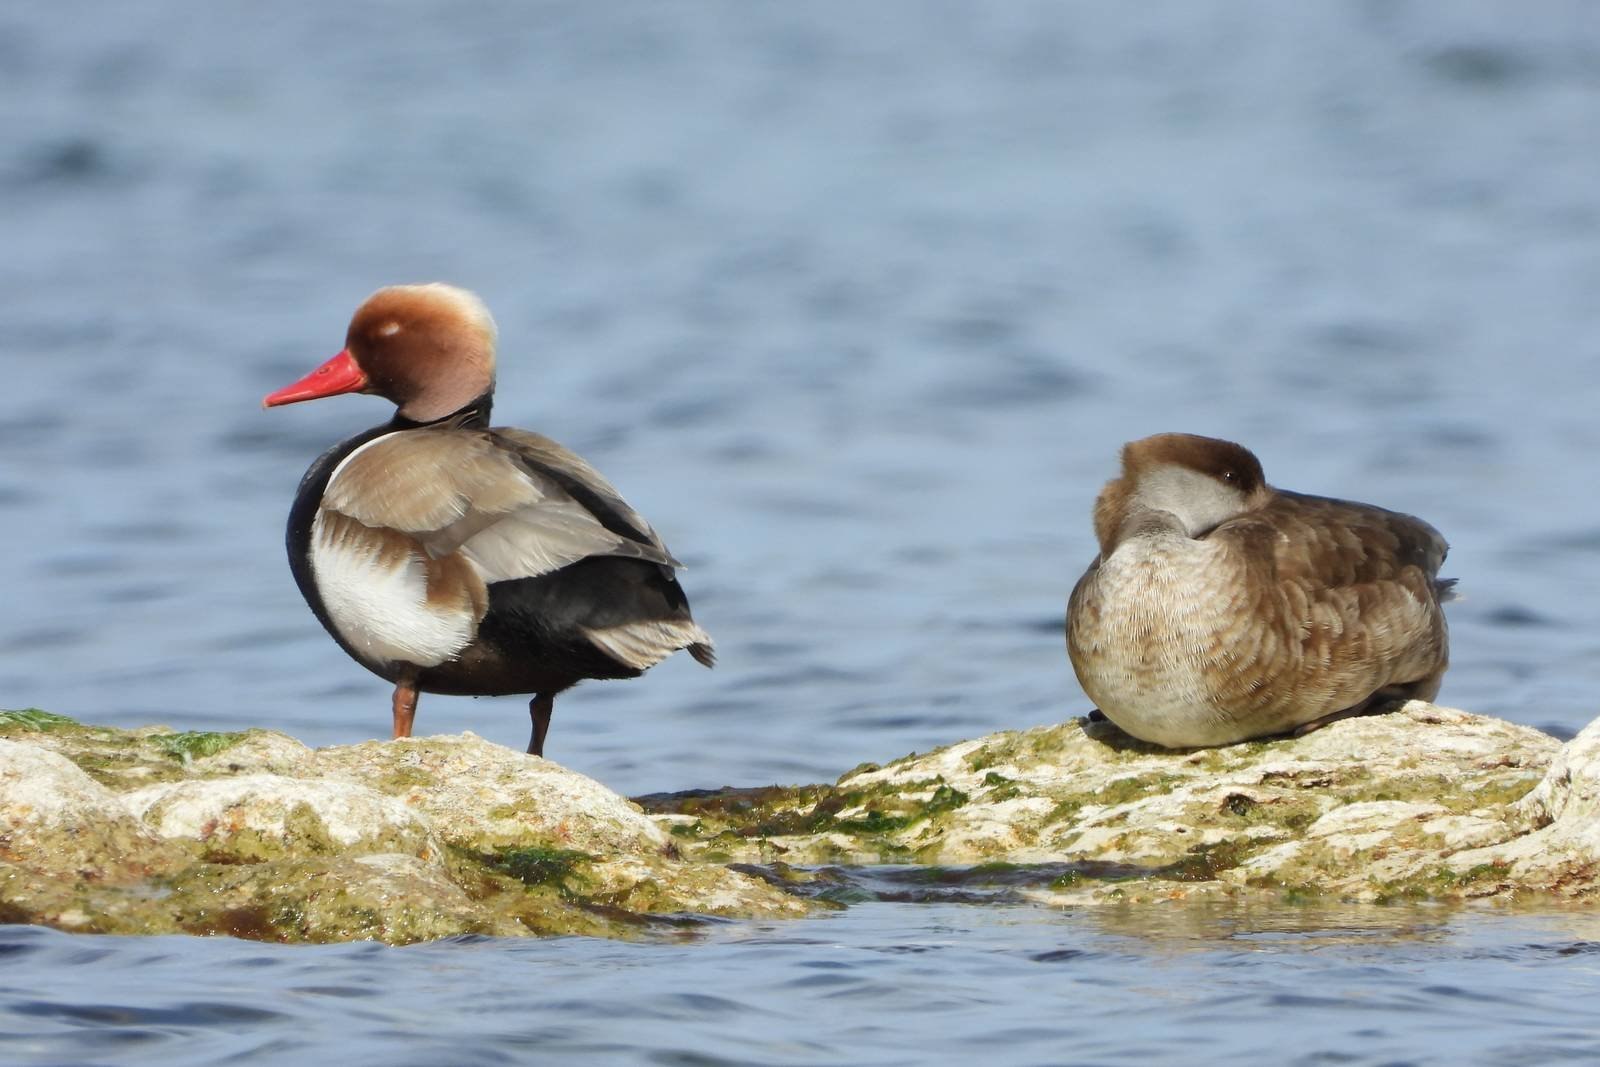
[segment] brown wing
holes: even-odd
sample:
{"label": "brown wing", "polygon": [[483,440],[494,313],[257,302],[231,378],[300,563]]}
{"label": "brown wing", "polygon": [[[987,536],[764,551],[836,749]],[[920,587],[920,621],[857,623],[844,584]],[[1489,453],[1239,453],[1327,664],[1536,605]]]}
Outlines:
{"label": "brown wing", "polygon": [[552,440],[534,432],[512,428],[496,428],[488,432],[500,447],[515,455],[518,462],[535,478],[548,480],[586,509],[601,525],[642,546],[641,558],[651,558],[674,567],[680,566],[647,521],[625,501],[611,483],[581,457]]}
{"label": "brown wing", "polygon": [[[551,441],[523,431],[440,428],[402,431],[380,437],[352,453],[333,473],[321,505],[375,529],[396,531],[414,540],[434,560],[460,552],[487,583],[544,574],[593,555],[619,555],[676,565],[652,531],[587,464]],[[643,529],[632,529],[616,515],[629,517]]]}
{"label": "brown wing", "polygon": [[[1279,491],[1265,507],[1220,525],[1209,537],[1233,543],[1255,579],[1250,583],[1267,601],[1256,606],[1258,617],[1275,618],[1279,625],[1270,639],[1299,664],[1308,685],[1326,693],[1329,700],[1355,703],[1381,688],[1420,680],[1441,672],[1447,663],[1447,638],[1437,575],[1449,547],[1435,528],[1415,517],[1363,504]],[[1307,700],[1323,695],[1307,691]]]}
{"label": "brown wing", "polygon": [[1279,579],[1313,581],[1330,588],[1393,580],[1413,568],[1434,580],[1449,548],[1445,540],[1430,524],[1412,516],[1364,504],[1277,490],[1268,506],[1225,524],[1259,544],[1270,545],[1270,554]]}

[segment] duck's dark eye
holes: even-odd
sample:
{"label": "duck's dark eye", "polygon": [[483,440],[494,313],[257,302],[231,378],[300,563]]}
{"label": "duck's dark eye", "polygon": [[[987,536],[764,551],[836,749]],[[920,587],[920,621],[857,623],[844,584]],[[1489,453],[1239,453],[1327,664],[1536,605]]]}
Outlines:
{"label": "duck's dark eye", "polygon": [[1229,469],[1223,471],[1221,475],[1222,480],[1229,483],[1234,483],[1238,481],[1238,475],[1236,471]]}

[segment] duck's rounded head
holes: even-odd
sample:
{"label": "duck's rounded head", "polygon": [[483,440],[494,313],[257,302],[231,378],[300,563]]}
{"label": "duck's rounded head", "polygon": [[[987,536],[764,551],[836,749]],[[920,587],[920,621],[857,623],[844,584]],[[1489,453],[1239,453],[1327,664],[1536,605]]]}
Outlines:
{"label": "duck's rounded head", "polygon": [[1123,447],[1121,476],[1106,484],[1095,505],[1095,529],[1103,551],[1109,552],[1129,514],[1139,509],[1173,515],[1189,537],[1199,537],[1228,520],[1262,505],[1271,493],[1258,460],[1247,448],[1229,441],[1182,433],[1165,433],[1130,442]]}
{"label": "duck's rounded head", "polygon": [[416,422],[429,422],[450,415],[494,389],[497,328],[484,303],[470,291],[442,283],[385,287],[368,298],[357,310],[349,325],[344,349],[302,379],[265,397],[264,405],[268,407],[352,392],[380,395],[396,404],[399,416]]}

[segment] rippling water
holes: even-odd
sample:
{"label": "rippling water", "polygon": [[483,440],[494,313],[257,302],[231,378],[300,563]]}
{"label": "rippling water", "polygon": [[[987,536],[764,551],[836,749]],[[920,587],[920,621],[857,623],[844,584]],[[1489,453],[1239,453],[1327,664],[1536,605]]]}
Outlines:
{"label": "rippling water", "polygon": [[[1296,1064],[1590,1064],[1600,1057],[1600,1024],[1590,1007],[1600,960],[1600,921],[1590,914],[1526,918],[1389,909],[1318,912],[1150,907],[1065,914],[1028,909],[878,904],[803,923],[721,925],[675,943],[623,944],[571,939],[512,943],[467,939],[394,950],[370,945],[299,948],[173,938],[115,940],[0,927],[3,1048],[7,1063],[197,1064],[313,1061],[332,1047],[348,1065],[484,1064],[586,1058],[674,1064],[920,1064],[935,1059],[1003,1064],[1209,1062]],[[93,972],[94,1003],[74,991]]]}
{"label": "rippling water", "polygon": [[[117,725],[276,726],[317,745],[385,735],[388,695],[328,641],[297,596],[281,555],[281,526],[300,472],[324,446],[388,416],[381,402],[355,397],[263,414],[258,397],[331,355],[358,300],[385,282],[446,278],[482,291],[502,325],[499,419],[551,433],[608,472],[690,566],[684,581],[722,656],[716,673],[674,661],[637,683],[587,685],[560,701],[548,752],[626,792],[832,778],[851,764],[1082,711],[1058,632],[1065,594],[1093,552],[1088,509],[1123,440],[1170,428],[1234,437],[1254,447],[1275,483],[1420,513],[1452,539],[1454,661],[1441,700],[1569,734],[1600,712],[1600,503],[1591,487],[1600,434],[1600,11],[1578,0],[1513,11],[1495,3],[1144,4],[450,5],[415,2],[200,7],[157,0],[124,8],[68,2],[0,11],[0,527],[0,699]],[[1025,1052],[1088,1031],[1083,1059],[1136,1062],[1104,1024],[1140,1010],[1139,1039],[1243,1050],[1280,1048],[1269,1019],[1311,1012],[1335,1049],[1391,1048],[1400,1060],[1466,1040],[1460,1020],[1500,1014],[1499,1049],[1585,1048],[1553,1021],[1592,965],[1548,949],[1562,937],[1469,917],[1398,945],[1385,935],[1124,944],[1092,917],[877,905],[820,924],[719,930],[688,946],[450,944],[403,952],[73,940],[22,930],[6,942],[58,989],[34,988],[31,1031],[63,1060],[171,1054],[165,1033],[189,1034],[194,1055],[256,1057],[343,1035],[341,1019],[358,1004],[367,1046],[477,1032],[502,1052],[526,1032],[557,1048],[613,1039],[593,1025],[635,1008],[658,1037],[683,1023],[729,1058],[802,1059],[852,1049],[908,1062],[988,1024]],[[528,730],[520,701],[424,698],[420,732],[472,730],[519,747]],[[478,1017],[492,990],[544,1007],[543,1022]],[[290,989],[314,970],[389,998]],[[1069,961],[1034,960],[1058,942],[1091,946]],[[113,1027],[94,1013],[156,998]],[[680,1000],[702,985],[741,1010]],[[420,1025],[413,1010],[439,1000],[461,1006]],[[916,1008],[917,1034],[887,1021]]]}

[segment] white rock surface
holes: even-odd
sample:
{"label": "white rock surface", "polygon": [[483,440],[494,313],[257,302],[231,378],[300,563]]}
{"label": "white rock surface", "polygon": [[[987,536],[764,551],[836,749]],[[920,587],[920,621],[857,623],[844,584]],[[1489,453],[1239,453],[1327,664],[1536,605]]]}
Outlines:
{"label": "white rock surface", "polygon": [[1502,843],[1460,852],[1450,857],[1453,869],[1467,870],[1490,864],[1507,866],[1507,881],[1535,885],[1557,892],[1586,894],[1592,890],[1600,860],[1600,720],[1594,721],[1558,751],[1541,781],[1510,811],[1511,818],[1523,824],[1529,831]]}
{"label": "white rock surface", "polygon": [[551,762],[487,742],[470,733],[319,749],[316,766],[322,775],[353,780],[401,798],[407,804],[428,815],[444,842],[482,849],[513,848],[541,842],[592,853],[659,853],[668,846],[668,835],[633,804],[595,780]]}
{"label": "white rock surface", "polygon": [[402,853],[436,861],[442,851],[427,820],[402,801],[358,783],[336,780],[313,780],[258,773],[233,777],[190,780],[138,789],[121,797],[129,810],[161,837],[201,843],[211,859],[234,861],[276,858],[288,853],[321,854]]}
{"label": "white rock surface", "polygon": [[29,744],[0,739],[0,860],[32,870],[64,873],[70,876],[101,877],[132,867],[135,871],[163,866],[171,859],[157,848],[161,843],[128,812],[118,795],[94,780],[62,754]]}

